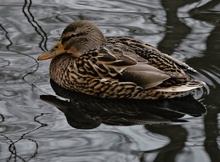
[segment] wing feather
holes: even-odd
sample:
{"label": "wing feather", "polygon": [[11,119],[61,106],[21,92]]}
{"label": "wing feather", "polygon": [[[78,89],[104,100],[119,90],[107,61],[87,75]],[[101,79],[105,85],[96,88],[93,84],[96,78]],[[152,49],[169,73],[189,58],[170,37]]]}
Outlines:
{"label": "wing feather", "polygon": [[[189,67],[188,65],[161,52],[153,47],[141,42],[128,37],[117,37],[109,39],[109,44],[104,45],[94,51],[89,51],[86,55],[92,58],[87,62],[83,64],[89,64],[95,69],[93,70],[97,72],[93,78],[100,78],[107,81],[110,79],[120,82],[131,82],[146,89],[153,88],[162,85],[162,87],[169,87],[184,85],[191,80],[185,71],[189,71],[196,72],[193,68]],[[178,91],[185,89],[193,89],[194,86],[188,88],[187,84],[186,86],[175,90]],[[170,89],[163,89],[163,91],[170,91]],[[96,54],[92,53],[96,52]]]}
{"label": "wing feather", "polygon": [[[132,82],[146,89],[155,87],[159,85],[164,81],[170,78],[172,78],[171,77],[161,70],[148,64],[146,59],[135,59],[137,58],[137,54],[133,51],[126,51],[122,46],[121,49],[116,46],[115,46],[110,49],[100,50],[103,51],[109,51],[106,53],[100,53],[96,62],[96,65],[93,67],[96,67],[101,64],[106,68],[108,69],[109,75],[111,71],[111,73],[115,73],[116,74],[111,74],[111,76],[115,76],[116,79],[120,82]],[[110,59],[112,60],[105,59],[109,57],[108,55],[114,56],[117,60]],[[107,79],[109,77],[105,75]],[[101,75],[103,79],[103,74]],[[115,71],[111,70],[114,69]],[[114,49],[117,48],[117,50]],[[105,48],[107,47],[102,47]]]}
{"label": "wing feather", "polygon": [[159,85],[164,81],[170,78],[170,76],[169,76],[162,71],[150,65],[142,63],[137,63],[137,64],[126,68],[122,73],[122,75],[118,76],[120,81],[130,81],[135,83],[140,86],[141,86],[146,89],[155,87]]}

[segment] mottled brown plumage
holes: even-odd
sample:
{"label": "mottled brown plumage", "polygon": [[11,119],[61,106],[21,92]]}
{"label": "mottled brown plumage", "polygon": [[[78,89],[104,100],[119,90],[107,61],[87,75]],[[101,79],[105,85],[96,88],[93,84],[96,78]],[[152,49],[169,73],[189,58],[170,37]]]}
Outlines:
{"label": "mottled brown plumage", "polygon": [[146,99],[155,99],[180,97],[188,95],[193,90],[204,86],[205,82],[194,80],[187,72],[197,72],[192,68],[182,62],[173,58],[168,55],[161,52],[155,48],[139,40],[129,37],[124,36],[118,37],[109,37],[105,38],[101,31],[93,24],[87,21],[79,21],[71,24],[64,30],[59,43],[48,52],[42,55],[37,59],[41,60],[53,58],[50,67],[50,78],[62,87],[71,90],[97,96],[104,98],[123,98]]}

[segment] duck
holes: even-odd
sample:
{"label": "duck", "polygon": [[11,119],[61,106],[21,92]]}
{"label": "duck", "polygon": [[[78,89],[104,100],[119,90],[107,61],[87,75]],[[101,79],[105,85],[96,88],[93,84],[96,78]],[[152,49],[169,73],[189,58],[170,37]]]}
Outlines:
{"label": "duck", "polygon": [[153,46],[129,36],[117,36],[105,37],[101,30],[92,22],[85,20],[70,23],[63,31],[59,41],[52,49],[42,54],[37,58],[39,61],[44,60],[51,59],[49,73],[52,80],[61,87],[71,91],[77,92],[102,98],[147,99],[161,99],[180,98],[192,94],[196,89],[204,87],[206,83],[200,80],[193,79],[193,76],[197,71],[185,63],[162,52]]}

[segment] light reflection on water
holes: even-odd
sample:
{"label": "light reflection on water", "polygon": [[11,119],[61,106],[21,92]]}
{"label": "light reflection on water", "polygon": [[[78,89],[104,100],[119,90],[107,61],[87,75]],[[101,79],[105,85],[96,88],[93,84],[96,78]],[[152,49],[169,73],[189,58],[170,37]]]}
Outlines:
{"label": "light reflection on water", "polygon": [[[0,22],[0,117],[0,146],[1,154],[0,161],[74,161],[107,161],[201,161],[220,161],[219,148],[219,106],[220,76],[219,61],[220,47],[219,0],[201,0],[185,1],[177,0],[172,3],[168,0],[146,1],[142,0],[134,1],[110,1],[106,0],[92,1],[64,0],[37,1],[26,0],[22,1],[2,1],[0,8],[1,17]],[[39,95],[54,94],[49,83],[48,71],[49,61],[39,63],[35,60],[39,54],[53,46],[58,39],[64,27],[71,22],[82,19],[91,20],[99,26],[106,36],[127,35],[133,36],[157,47],[161,50],[187,63],[200,72],[199,78],[205,81],[208,85],[204,91],[196,95],[207,108],[207,115],[195,118],[190,116],[184,117],[188,122],[172,124],[143,125],[129,126],[110,126],[102,124],[96,128],[89,130],[74,129],[68,123],[63,113],[51,105],[41,100]]]}

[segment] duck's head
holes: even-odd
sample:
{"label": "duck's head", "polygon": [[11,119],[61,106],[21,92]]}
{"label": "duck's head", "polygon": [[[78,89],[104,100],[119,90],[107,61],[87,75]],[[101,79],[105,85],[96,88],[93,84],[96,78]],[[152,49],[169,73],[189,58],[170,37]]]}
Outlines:
{"label": "duck's head", "polygon": [[38,60],[44,60],[53,58],[59,55],[68,53],[73,55],[74,57],[78,57],[88,51],[97,48],[101,45],[106,42],[106,40],[103,34],[98,28],[97,26],[88,21],[83,20],[85,21],[81,21],[72,23],[65,28],[63,32],[59,42],[49,51],[46,52],[42,54],[38,57]]}

